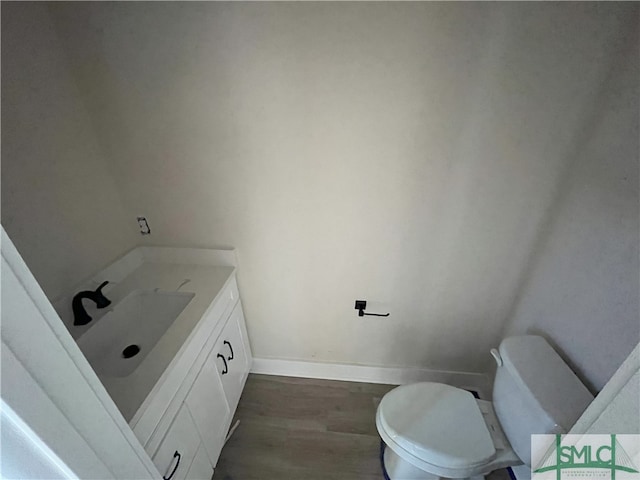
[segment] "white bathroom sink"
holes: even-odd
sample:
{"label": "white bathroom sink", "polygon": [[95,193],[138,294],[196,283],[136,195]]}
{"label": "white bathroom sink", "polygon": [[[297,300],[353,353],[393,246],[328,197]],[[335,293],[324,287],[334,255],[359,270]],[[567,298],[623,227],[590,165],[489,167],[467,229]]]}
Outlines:
{"label": "white bathroom sink", "polygon": [[101,376],[118,377],[126,377],[134,371],[196,294],[185,292],[166,292],[151,290],[136,290],[129,294],[117,304],[92,327],[77,340],[78,345],[96,372]]}

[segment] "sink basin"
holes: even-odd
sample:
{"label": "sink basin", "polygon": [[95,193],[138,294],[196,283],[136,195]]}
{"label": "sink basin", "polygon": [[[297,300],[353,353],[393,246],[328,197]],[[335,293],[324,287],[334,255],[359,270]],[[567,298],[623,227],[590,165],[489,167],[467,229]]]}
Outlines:
{"label": "sink basin", "polygon": [[93,368],[99,375],[113,377],[126,377],[136,369],[196,294],[187,292],[167,292],[151,290],[136,290],[129,294],[117,304],[92,327],[77,340],[78,345]]}

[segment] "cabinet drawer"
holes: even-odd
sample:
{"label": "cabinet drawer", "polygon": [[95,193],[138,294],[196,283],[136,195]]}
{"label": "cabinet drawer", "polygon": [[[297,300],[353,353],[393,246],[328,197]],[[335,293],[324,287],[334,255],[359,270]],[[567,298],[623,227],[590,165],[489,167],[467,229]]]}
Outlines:
{"label": "cabinet drawer", "polygon": [[163,476],[167,478],[175,470],[170,480],[181,480],[185,479],[190,466],[196,455],[200,442],[198,432],[188,411],[184,404],[180,409],[166,435],[156,453],[152,458],[153,462]]}

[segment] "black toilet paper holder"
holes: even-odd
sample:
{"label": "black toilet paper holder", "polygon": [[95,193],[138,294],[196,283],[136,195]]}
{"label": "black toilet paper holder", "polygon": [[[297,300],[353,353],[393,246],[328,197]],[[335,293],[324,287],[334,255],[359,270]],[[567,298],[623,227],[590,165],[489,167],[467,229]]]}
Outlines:
{"label": "black toilet paper holder", "polygon": [[384,314],[372,313],[365,313],[364,310],[366,309],[367,303],[365,300],[356,300],[355,303],[355,309],[358,310],[358,316],[362,317],[363,316],[370,316],[387,317],[391,314],[389,313]]}

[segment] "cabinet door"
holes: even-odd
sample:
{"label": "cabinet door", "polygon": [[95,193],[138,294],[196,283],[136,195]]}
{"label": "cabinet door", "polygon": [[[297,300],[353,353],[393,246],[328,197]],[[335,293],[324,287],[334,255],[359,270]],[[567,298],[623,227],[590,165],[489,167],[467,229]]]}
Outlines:
{"label": "cabinet door", "polygon": [[215,466],[225,439],[226,429],[231,415],[217,370],[216,359],[217,353],[215,349],[209,354],[192,387],[187,396],[185,402],[195,422],[211,465]]}
{"label": "cabinet door", "polygon": [[235,411],[235,409],[239,400],[249,368],[249,360],[243,328],[244,318],[240,302],[238,302],[220,336],[214,347],[214,351],[216,354],[216,361],[221,378],[225,394],[231,411]]}
{"label": "cabinet door", "polygon": [[186,478],[186,474],[195,456],[200,444],[200,438],[191,417],[184,404],[179,410],[173,422],[166,435],[152,459],[155,465],[163,476],[167,478],[173,473],[170,480],[182,480]]}
{"label": "cabinet door", "polygon": [[211,480],[213,473],[213,469],[211,465],[207,454],[203,446],[201,445],[196,454],[186,476],[186,480]]}

